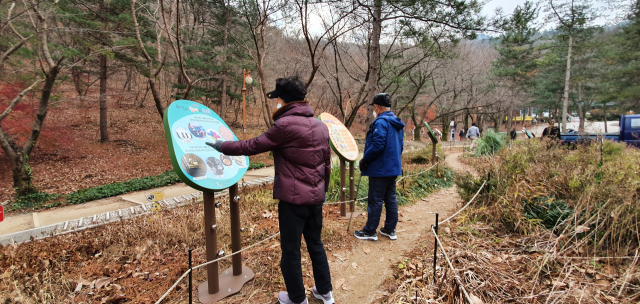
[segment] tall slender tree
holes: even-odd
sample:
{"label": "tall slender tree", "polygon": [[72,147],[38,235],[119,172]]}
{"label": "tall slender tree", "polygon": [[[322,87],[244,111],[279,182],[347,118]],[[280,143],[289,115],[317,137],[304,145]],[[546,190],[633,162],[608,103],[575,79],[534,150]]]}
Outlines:
{"label": "tall slender tree", "polygon": [[[539,10],[538,6],[531,1],[527,1],[521,6],[517,6],[512,15],[502,26],[503,32],[500,37],[500,42],[495,46],[500,56],[493,64],[492,71],[496,76],[504,78],[508,80],[508,85],[512,91],[528,91],[532,83],[532,79],[537,71],[537,64],[536,59],[538,55],[534,46],[535,41],[534,37],[537,33],[536,20],[538,16]],[[516,101],[512,99],[509,103],[509,107],[507,113],[507,129],[510,130],[514,116],[514,106]]]}
{"label": "tall slender tree", "polygon": [[572,52],[573,51],[575,35],[591,25],[591,23],[597,16],[592,4],[591,0],[570,0],[560,1],[548,0],[548,10],[547,20],[558,22],[558,30],[566,35],[566,40],[567,50],[562,109],[562,131],[566,133],[566,127],[568,111],[571,76]]}

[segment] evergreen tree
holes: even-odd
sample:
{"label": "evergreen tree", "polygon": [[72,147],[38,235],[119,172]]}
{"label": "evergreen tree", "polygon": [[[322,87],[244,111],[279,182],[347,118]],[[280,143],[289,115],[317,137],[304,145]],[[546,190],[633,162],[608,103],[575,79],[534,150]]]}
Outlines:
{"label": "evergreen tree", "polygon": [[599,57],[602,61],[602,77],[606,84],[606,89],[602,89],[603,101],[614,101],[626,103],[625,110],[633,110],[640,113],[640,1],[636,0],[631,9],[631,11],[627,18],[628,22],[622,26],[618,32],[605,38],[603,45],[607,47],[602,48]]}
{"label": "evergreen tree", "polygon": [[[492,71],[496,76],[504,78],[508,80],[508,84],[512,91],[518,91],[529,92],[533,78],[537,72],[537,60],[538,54],[534,45],[535,41],[534,37],[537,32],[535,21],[539,12],[538,6],[532,2],[528,1],[521,6],[517,6],[512,16],[502,25],[503,33],[500,37],[500,42],[495,46],[500,56],[493,62]],[[512,100],[509,105],[507,127],[510,131],[514,113],[514,101]]]}

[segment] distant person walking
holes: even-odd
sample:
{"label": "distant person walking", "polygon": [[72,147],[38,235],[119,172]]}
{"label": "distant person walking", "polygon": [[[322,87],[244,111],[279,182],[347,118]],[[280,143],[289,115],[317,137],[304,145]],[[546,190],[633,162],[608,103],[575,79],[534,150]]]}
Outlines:
{"label": "distant person walking", "polygon": [[514,126],[510,133],[510,137],[512,141],[515,140],[516,140],[517,134],[516,129]]}
{"label": "distant person walking", "polygon": [[275,173],[275,180],[273,190],[273,198],[279,200],[278,211],[282,255],[280,265],[287,291],[281,291],[278,296],[279,304],[307,304],[301,262],[301,238],[304,237],[312,264],[313,274],[316,286],[312,288],[312,295],[326,304],[334,304],[329,264],[321,238],[323,215],[323,205],[328,187],[331,168],[331,159],[328,129],[321,121],[313,117],[314,113],[305,98],[307,92],[305,84],[298,76],[276,79],[276,90],[267,93],[267,97],[278,101],[278,108],[273,114],[274,123],[266,132],[255,138],[247,140],[206,143],[215,149],[228,156],[245,155],[253,155],[273,150]]}
{"label": "distant person walking", "polygon": [[471,140],[472,141],[470,149],[471,148],[472,149],[475,147],[476,141],[479,138],[480,134],[479,128],[477,127],[475,121],[473,124],[472,122],[472,127],[469,128],[466,135],[466,138]]}
{"label": "distant person walking", "polygon": [[368,220],[362,230],[354,231],[354,236],[359,239],[377,241],[378,237],[376,231],[379,225],[383,203],[386,210],[386,216],[384,227],[379,230],[381,234],[393,240],[397,239],[396,230],[398,219],[398,208],[396,196],[396,177],[402,174],[401,156],[404,146],[402,134],[405,124],[390,110],[391,104],[391,97],[385,93],[380,93],[373,98],[373,107],[375,119],[372,123],[367,134],[363,158],[358,162],[363,176],[369,176],[368,209]]}
{"label": "distant person walking", "polygon": [[459,133],[459,137],[460,141],[463,141],[463,138],[465,134],[464,131],[464,129],[462,128]]}
{"label": "distant person walking", "polygon": [[455,121],[452,120],[450,123],[451,140],[454,141],[455,141]]}

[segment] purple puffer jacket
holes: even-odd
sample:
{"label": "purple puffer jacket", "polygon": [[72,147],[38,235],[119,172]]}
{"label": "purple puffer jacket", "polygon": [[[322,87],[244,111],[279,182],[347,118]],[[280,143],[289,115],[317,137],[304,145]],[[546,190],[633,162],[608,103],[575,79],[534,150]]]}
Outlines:
{"label": "purple puffer jacket", "polygon": [[290,203],[300,205],[312,205],[324,203],[331,170],[331,159],[328,128],[319,120],[313,117],[313,111],[307,102],[294,102],[285,105],[273,114],[274,124],[268,131],[255,138],[246,141],[226,142],[222,144],[221,152],[226,155],[253,155],[269,151],[273,151],[275,167],[275,176],[273,198]]}

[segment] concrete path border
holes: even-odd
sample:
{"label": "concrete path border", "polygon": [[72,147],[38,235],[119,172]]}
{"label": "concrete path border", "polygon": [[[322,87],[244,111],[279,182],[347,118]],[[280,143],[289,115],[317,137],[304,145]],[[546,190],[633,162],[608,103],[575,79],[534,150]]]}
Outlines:
{"label": "concrete path border", "polygon": [[[90,216],[36,228],[8,234],[0,236],[0,244],[4,245],[17,244],[78,231],[99,226],[142,215],[151,213],[154,202],[149,203]],[[162,209],[169,209],[186,205],[198,200],[202,196],[202,192],[200,191],[178,197],[170,198],[156,202],[154,203],[159,203]],[[242,183],[238,183],[240,187],[261,185],[274,182],[274,176],[269,176]],[[215,197],[222,197],[228,195],[228,190],[216,192]]]}

